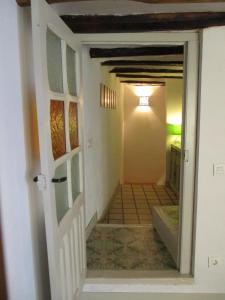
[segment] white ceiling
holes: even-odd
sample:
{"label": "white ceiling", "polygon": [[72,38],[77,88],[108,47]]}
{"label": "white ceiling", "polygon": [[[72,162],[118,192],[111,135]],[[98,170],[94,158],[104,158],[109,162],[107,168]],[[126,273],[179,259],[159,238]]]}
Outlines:
{"label": "white ceiling", "polygon": [[57,4],[53,4],[52,7],[56,10],[59,15],[93,15],[100,14],[98,15],[111,14],[118,15],[135,14],[158,13],[186,12],[219,11],[225,11],[225,3],[207,3],[201,4],[197,3],[183,4],[148,4],[134,1],[122,0],[98,0],[94,1],[84,1],[63,3]]}

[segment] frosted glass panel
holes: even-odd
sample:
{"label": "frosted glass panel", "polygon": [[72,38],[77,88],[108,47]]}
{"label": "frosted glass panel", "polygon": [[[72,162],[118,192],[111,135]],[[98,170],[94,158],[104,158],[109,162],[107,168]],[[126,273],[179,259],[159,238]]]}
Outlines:
{"label": "frosted glass panel", "polygon": [[68,85],[69,93],[74,96],[76,96],[77,92],[76,91],[76,75],[75,58],[75,52],[72,48],[67,45],[66,55],[67,57],[67,75]]}
{"label": "frosted glass panel", "polygon": [[49,82],[50,90],[55,91],[53,92],[63,93],[63,83],[62,62],[62,56],[61,43],[61,39],[49,29],[47,29],[47,58],[48,78]]}
{"label": "frosted glass panel", "polygon": [[80,193],[80,180],[79,163],[79,154],[77,154],[73,156],[71,160],[71,170],[72,188],[72,193],[73,201],[75,201],[75,200]]}
{"label": "frosted glass panel", "polygon": [[[69,209],[68,198],[68,193],[67,180],[63,182],[53,183],[55,187],[55,197],[56,205],[57,217],[58,221],[60,221],[68,210]],[[56,168],[55,173],[54,179],[59,179],[65,177],[67,177],[67,164],[66,162]]]}

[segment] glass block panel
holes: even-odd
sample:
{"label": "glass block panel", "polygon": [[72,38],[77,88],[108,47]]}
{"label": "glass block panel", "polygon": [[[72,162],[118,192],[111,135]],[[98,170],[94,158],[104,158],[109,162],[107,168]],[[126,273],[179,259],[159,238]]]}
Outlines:
{"label": "glass block panel", "polygon": [[74,96],[76,96],[77,92],[76,91],[76,77],[75,52],[72,48],[67,45],[66,53],[67,61],[67,75],[68,85],[69,93]]}
{"label": "glass block panel", "polygon": [[58,36],[49,29],[47,29],[47,61],[48,77],[50,90],[54,92],[63,93],[63,81],[62,62],[62,57],[61,40]]}
{"label": "glass block panel", "polygon": [[[68,192],[67,179],[66,181],[58,183],[51,183],[54,184],[55,191],[55,195],[56,207],[57,217],[58,221],[60,221],[68,210],[69,208],[68,196]],[[58,179],[59,178],[66,177],[67,175],[67,164],[66,162],[56,168],[54,178]]]}
{"label": "glass block panel", "polygon": [[79,154],[77,154],[73,156],[71,160],[71,171],[72,189],[72,195],[73,201],[75,201],[77,197],[80,193],[80,180],[79,163]]}
{"label": "glass block panel", "polygon": [[64,103],[63,101],[51,100],[50,105],[50,114],[51,130],[52,150],[54,159],[58,158],[66,153],[66,147],[65,126],[65,122],[64,107]]}
{"label": "glass block panel", "polygon": [[69,108],[69,126],[70,140],[71,150],[77,148],[79,144],[78,137],[78,110],[77,103],[71,102],[70,101]]}

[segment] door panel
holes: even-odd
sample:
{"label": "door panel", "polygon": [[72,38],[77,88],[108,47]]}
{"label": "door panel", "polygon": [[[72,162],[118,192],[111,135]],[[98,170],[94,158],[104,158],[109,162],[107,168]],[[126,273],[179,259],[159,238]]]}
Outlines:
{"label": "door panel", "polygon": [[79,61],[81,49],[81,44],[78,39],[55,13],[44,0],[32,0],[32,22],[36,95],[41,165],[41,172],[44,176],[45,182],[42,187],[48,254],[51,289],[52,299],[56,300],[67,299],[65,300],[79,299],[80,292],[86,270],[85,251],[84,202],[82,173],[83,175],[81,135],[81,111],[79,90],[80,76]]}

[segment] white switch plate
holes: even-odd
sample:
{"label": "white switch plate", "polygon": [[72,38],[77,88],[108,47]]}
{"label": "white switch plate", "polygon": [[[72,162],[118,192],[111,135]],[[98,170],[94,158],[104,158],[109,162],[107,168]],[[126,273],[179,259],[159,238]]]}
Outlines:
{"label": "white switch plate", "polygon": [[220,257],[208,257],[208,267],[210,268],[214,268],[219,266],[220,259],[218,258]]}
{"label": "white switch plate", "polygon": [[216,175],[225,175],[225,163],[217,163],[215,164],[214,164],[213,169],[213,173],[214,177]]}

